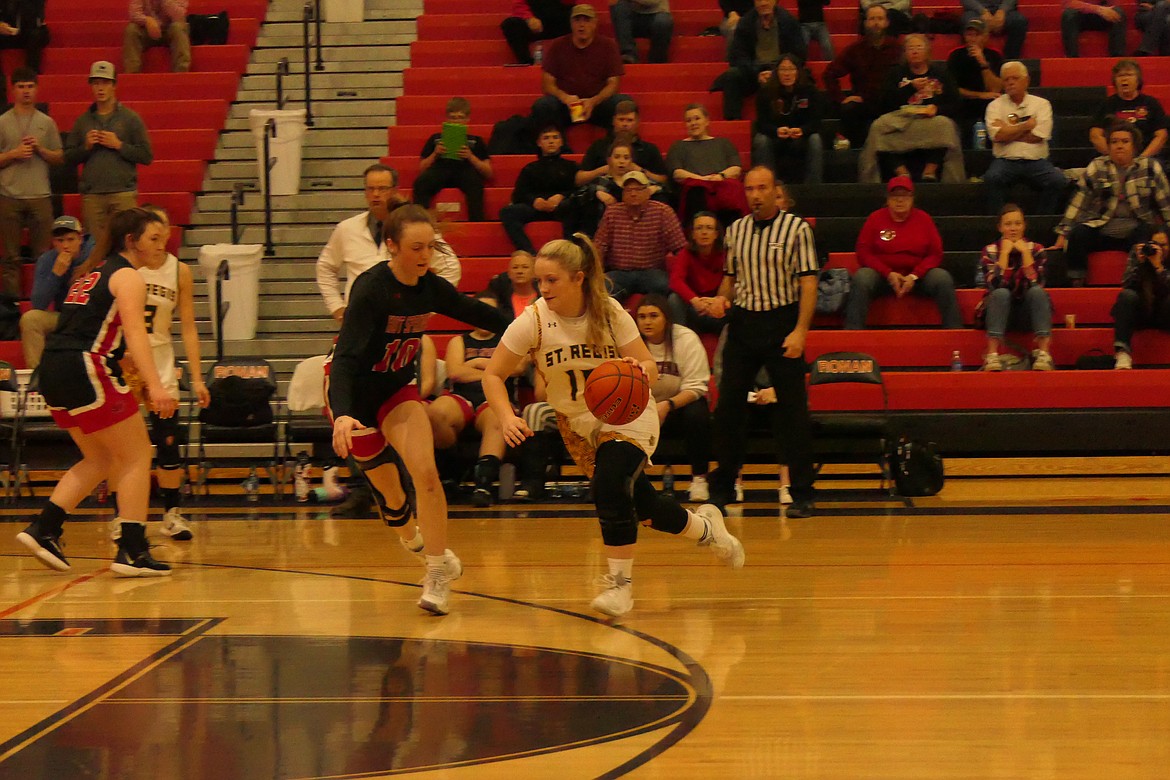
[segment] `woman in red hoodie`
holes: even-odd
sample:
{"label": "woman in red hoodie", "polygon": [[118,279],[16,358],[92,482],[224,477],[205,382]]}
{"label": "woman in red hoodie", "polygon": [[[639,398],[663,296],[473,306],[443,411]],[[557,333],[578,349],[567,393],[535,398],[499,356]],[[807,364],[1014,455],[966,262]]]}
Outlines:
{"label": "woman in red hoodie", "polygon": [[940,267],[943,251],[941,238],[933,221],[927,213],[914,207],[914,184],[908,176],[898,176],[891,179],[887,187],[887,205],[870,215],[859,233],[856,245],[856,256],[861,267],[854,275],[845,308],[844,325],[845,329],[864,329],[871,300],[876,296],[893,294],[900,298],[910,293],[932,297],[938,304],[943,328],[959,328],[963,326],[951,274]]}
{"label": "woman in red hoodie", "polygon": [[673,321],[686,326],[700,333],[720,333],[726,321],[723,316],[727,308],[726,300],[717,297],[718,288],[723,278],[725,255],[722,245],[723,231],[715,214],[709,211],[700,211],[695,214],[690,223],[690,240],[687,247],[680,251],[669,264],[672,316]]}

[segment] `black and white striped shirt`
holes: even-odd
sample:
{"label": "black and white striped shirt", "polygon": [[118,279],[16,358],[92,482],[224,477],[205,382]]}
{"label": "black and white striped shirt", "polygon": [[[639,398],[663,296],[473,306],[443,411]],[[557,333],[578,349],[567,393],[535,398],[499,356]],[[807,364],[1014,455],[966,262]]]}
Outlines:
{"label": "black and white striped shirt", "polygon": [[800,293],[798,277],[819,272],[812,229],[806,220],[782,210],[774,219],[757,222],[750,214],[738,220],[728,228],[725,237],[726,258],[725,273],[736,278],[734,305],[750,311],[767,311],[799,302]]}

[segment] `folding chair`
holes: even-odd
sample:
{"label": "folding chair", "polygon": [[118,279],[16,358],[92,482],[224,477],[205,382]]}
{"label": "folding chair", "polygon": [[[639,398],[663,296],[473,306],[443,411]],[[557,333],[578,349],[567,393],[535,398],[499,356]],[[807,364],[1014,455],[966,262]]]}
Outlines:
{"label": "folding chair", "polygon": [[818,473],[826,463],[875,463],[881,471],[881,486],[884,491],[890,489],[887,449],[891,431],[888,409],[888,395],[878,362],[868,354],[856,352],[829,352],[816,357],[811,363],[808,382],[811,396],[814,388],[830,385],[855,384],[874,386],[880,391],[880,407],[869,411],[838,411],[813,413],[814,459]]}
{"label": "folding chair", "polygon": [[266,360],[255,358],[231,358],[218,360],[209,367],[205,375],[212,403],[198,414],[197,452],[199,467],[198,485],[206,496],[209,491],[207,484],[208,471],[223,461],[208,459],[206,445],[241,444],[272,444],[271,458],[264,465],[275,493],[279,496],[279,427],[272,410],[272,397],[276,392],[275,372]]}
{"label": "folding chair", "polygon": [[28,495],[33,496],[28,464],[33,455],[46,461],[43,465],[50,468],[69,467],[80,455],[69,433],[57,426],[52,417],[45,399],[39,392],[39,372],[25,369],[16,371],[18,388],[16,423],[17,427],[14,454],[15,479],[13,485],[13,496],[19,497],[23,487],[28,486]]}
{"label": "folding chair", "polygon": [[282,483],[282,491],[292,472],[289,463],[294,456],[292,449],[293,443],[313,445],[313,457],[321,457],[318,448],[331,445],[333,428],[322,413],[326,400],[324,394],[324,364],[327,356],[313,356],[303,360],[296,366],[288,388],[286,402],[286,414],[284,422],[284,455],[286,463]]}
{"label": "folding chair", "polygon": [[0,360],[0,457],[4,458],[0,466],[4,492],[8,500],[14,498],[14,488],[18,472],[18,410],[20,390],[16,371],[11,364]]}

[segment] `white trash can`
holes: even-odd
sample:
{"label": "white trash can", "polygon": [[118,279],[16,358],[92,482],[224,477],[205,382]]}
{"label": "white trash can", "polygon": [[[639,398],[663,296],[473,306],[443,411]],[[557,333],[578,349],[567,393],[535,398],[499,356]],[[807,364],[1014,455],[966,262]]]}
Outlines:
{"label": "white trash can", "polygon": [[306,130],[306,109],[264,110],[252,109],[249,114],[250,126],[255,140],[261,195],[264,190],[264,134],[268,119],[276,119],[276,136],[269,138],[269,162],[271,166],[272,195],[297,195],[300,187],[303,138]]}
{"label": "white trash can", "polygon": [[221,261],[228,260],[229,278],[222,283],[222,300],[229,305],[224,321],[224,340],[252,340],[256,335],[258,316],[259,281],[263,247],[258,245],[213,244],[201,247],[198,259],[208,285],[208,298],[214,337],[218,326],[215,309],[215,293],[216,273]]}
{"label": "white trash can", "polygon": [[323,20],[330,23],[341,22],[360,22],[364,20],[364,0],[323,0]]}

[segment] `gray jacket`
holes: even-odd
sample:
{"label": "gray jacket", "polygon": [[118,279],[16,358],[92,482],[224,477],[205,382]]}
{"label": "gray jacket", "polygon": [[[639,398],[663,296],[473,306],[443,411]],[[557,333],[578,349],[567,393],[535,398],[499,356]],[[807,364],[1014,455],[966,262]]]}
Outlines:
{"label": "gray jacket", "polygon": [[[153,161],[153,155],[146,127],[138,113],[117,102],[113,113],[103,116],[98,114],[96,104],[92,104],[75,122],[65,141],[64,148],[65,163],[69,165],[84,164],[78,188],[82,194],[108,194],[137,190],[137,165],[148,165]],[[88,151],[85,147],[85,137],[90,130],[113,131],[122,142],[122,148],[115,150],[97,144]]]}

